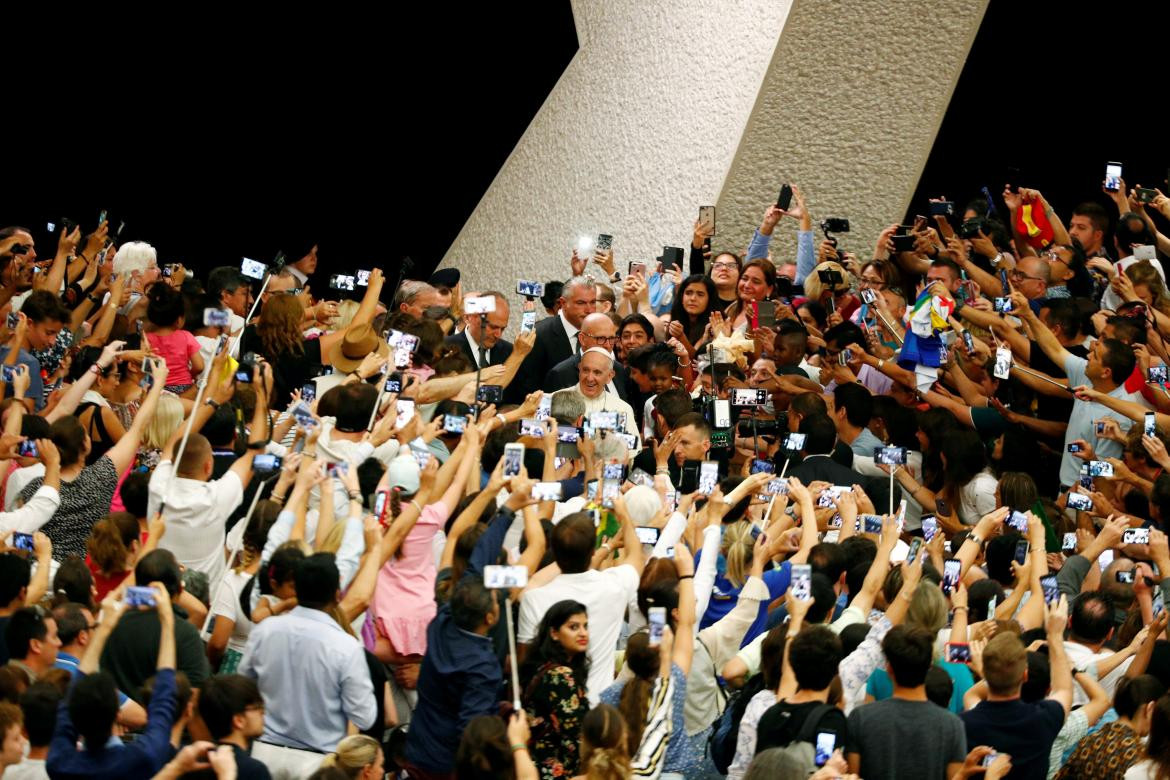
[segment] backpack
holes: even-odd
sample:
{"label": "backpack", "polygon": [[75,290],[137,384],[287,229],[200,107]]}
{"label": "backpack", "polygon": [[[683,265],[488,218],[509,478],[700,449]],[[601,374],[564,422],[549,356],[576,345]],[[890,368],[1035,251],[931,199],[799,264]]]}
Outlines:
{"label": "backpack", "polygon": [[[819,724],[823,717],[834,708],[832,704],[823,703],[816,706],[808,715],[798,732],[786,746],[771,746],[778,748],[793,759],[810,774],[816,772],[819,768],[816,763],[815,742]],[[791,717],[791,712],[784,712],[784,723]],[[757,754],[761,751],[757,741]]]}
{"label": "backpack", "polygon": [[748,680],[742,688],[730,696],[722,713],[713,723],[708,738],[708,754],[720,774],[726,775],[729,767],[735,755],[740,724],[748,704],[756,694],[764,689],[763,674],[757,674]]}

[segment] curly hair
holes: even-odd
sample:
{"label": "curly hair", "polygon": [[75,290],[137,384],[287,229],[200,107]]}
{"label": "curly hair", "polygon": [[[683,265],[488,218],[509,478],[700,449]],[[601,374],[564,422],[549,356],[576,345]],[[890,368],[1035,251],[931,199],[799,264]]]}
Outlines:
{"label": "curly hair", "polygon": [[297,296],[289,295],[272,295],[263,305],[259,324],[255,327],[266,357],[273,362],[282,355],[291,354],[303,354],[304,348],[301,327],[304,312],[303,307]]}

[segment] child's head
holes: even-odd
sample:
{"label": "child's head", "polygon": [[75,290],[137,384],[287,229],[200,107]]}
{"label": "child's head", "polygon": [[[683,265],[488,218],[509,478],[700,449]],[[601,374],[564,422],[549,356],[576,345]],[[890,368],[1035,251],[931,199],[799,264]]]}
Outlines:
{"label": "child's head", "polygon": [[0,732],[3,736],[3,740],[0,744],[0,766],[7,766],[20,763],[23,757],[25,739],[23,735],[23,714],[19,707],[9,702],[1,702],[0,707]]}
{"label": "child's head", "polygon": [[673,387],[673,378],[677,372],[679,365],[678,357],[665,345],[655,345],[655,349],[649,356],[647,362],[647,374],[652,392],[656,394],[665,393]]}
{"label": "child's head", "polygon": [[147,293],[148,300],[147,317],[152,324],[160,328],[179,328],[183,327],[185,316],[185,304],[181,293],[173,288],[166,281],[160,281],[151,286]]}

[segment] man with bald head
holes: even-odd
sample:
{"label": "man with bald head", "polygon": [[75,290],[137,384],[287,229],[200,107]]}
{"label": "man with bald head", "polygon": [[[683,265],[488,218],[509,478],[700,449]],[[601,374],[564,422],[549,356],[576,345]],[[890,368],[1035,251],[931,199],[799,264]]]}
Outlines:
{"label": "man with bald head", "polygon": [[[599,346],[593,346],[586,349],[577,362],[578,380],[571,388],[563,389],[558,392],[564,393],[575,390],[585,399],[586,419],[595,412],[606,411],[614,411],[625,415],[624,432],[638,435],[633,408],[615,393],[606,388],[611,387],[614,379],[616,362],[610,352]],[[634,451],[641,450],[640,438],[638,444]]]}
{"label": "man with bald head", "polygon": [[534,346],[522,363],[515,378],[505,391],[505,401],[509,403],[522,403],[528,394],[541,388],[547,374],[561,362],[583,351],[587,347],[578,344],[578,336],[585,318],[596,311],[597,299],[596,282],[589,276],[574,276],[565,283],[559,300],[561,309],[556,314],[537,323],[535,330],[536,339]]}
{"label": "man with bald head", "polygon": [[[578,337],[582,351],[597,347],[604,350],[613,358],[616,338],[616,327],[609,315],[597,312],[587,315],[582,321]],[[579,371],[580,355],[573,355],[552,368],[542,382],[542,389],[549,393],[574,385],[579,381]],[[629,376],[626,368],[615,360],[614,375],[606,389],[628,403],[629,398],[627,387]]]}
{"label": "man with bald head", "polygon": [[465,327],[462,332],[453,334],[445,339],[446,343],[457,346],[472,365],[484,368],[489,366],[502,365],[512,352],[513,344],[502,337],[509,324],[510,307],[502,293],[491,291],[469,293],[467,297],[483,297],[492,296],[495,300],[495,311],[485,315],[471,314],[464,315]]}

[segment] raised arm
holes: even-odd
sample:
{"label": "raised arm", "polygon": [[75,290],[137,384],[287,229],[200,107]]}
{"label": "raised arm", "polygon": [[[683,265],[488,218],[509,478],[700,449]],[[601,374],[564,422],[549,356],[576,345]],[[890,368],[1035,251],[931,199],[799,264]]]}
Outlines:
{"label": "raised arm", "polygon": [[1034,335],[1037,342],[1046,355],[1058,366],[1063,368],[1071,354],[1067,351],[1048,327],[1032,310],[1026,298],[1018,291],[1011,294],[1013,309],[1011,313],[1021,318],[1029,327]]}
{"label": "raised arm", "polygon": [[672,653],[672,663],[679,666],[685,677],[690,673],[693,654],[696,614],[694,592],[694,559],[689,549],[681,542],[676,546],[675,565],[679,577],[678,590],[678,620],[674,638]]}
{"label": "raised arm", "polygon": [[1068,618],[1067,597],[1062,594],[1059,601],[1049,606],[1046,613],[1046,627],[1047,631],[1050,669],[1050,691],[1046,698],[1061,703],[1066,717],[1072,705],[1072,672],[1071,665],[1064,646],[1064,632]]}
{"label": "raised arm", "polygon": [[[55,407],[46,415],[46,419],[50,424],[63,417],[73,414],[85,393],[92,387],[98,373],[91,370],[86,372],[71,384]],[[118,354],[124,345],[124,341],[114,341],[105,346],[96,363],[99,368],[103,372],[115,363]]]}
{"label": "raised arm", "polygon": [[798,478],[788,477],[790,498],[798,505],[798,512],[801,522],[801,540],[799,550],[789,559],[789,563],[800,564],[806,563],[811,550],[819,541],[814,504],[809,490]]}
{"label": "raised arm", "polygon": [[131,427],[107,453],[114,466],[116,472],[120,475],[132,464],[139,447],[143,431],[148,422],[153,419],[159,398],[164,390],[165,381],[168,373],[165,361],[158,360],[153,362],[151,375],[152,385],[133,420]]}
{"label": "raised arm", "polygon": [[326,333],[320,337],[320,349],[323,356],[328,355],[334,346],[342,341],[347,333],[359,326],[371,323],[375,314],[384,282],[384,276],[381,268],[375,267],[371,273],[366,291],[352,320],[346,328]]}

